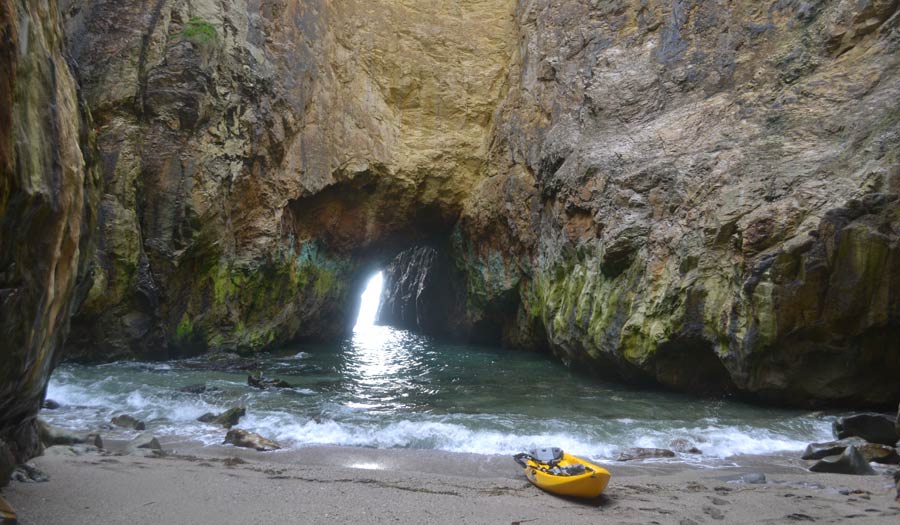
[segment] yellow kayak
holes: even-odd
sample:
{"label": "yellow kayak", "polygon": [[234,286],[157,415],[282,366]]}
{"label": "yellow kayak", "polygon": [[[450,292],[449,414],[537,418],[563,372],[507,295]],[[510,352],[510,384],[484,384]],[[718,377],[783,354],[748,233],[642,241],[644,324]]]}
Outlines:
{"label": "yellow kayak", "polygon": [[590,462],[563,452],[559,449],[539,449],[529,454],[518,454],[513,458],[524,467],[526,476],[529,481],[540,489],[559,495],[583,498],[597,498],[606,488],[611,476],[607,470]]}

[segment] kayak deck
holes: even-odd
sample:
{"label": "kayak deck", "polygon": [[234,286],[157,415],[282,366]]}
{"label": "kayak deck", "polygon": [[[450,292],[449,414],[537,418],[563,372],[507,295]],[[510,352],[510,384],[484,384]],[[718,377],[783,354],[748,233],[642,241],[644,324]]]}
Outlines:
{"label": "kayak deck", "polygon": [[558,475],[547,471],[553,469],[550,465],[537,462],[536,460],[530,458],[526,460],[525,473],[528,480],[537,487],[555,494],[583,498],[596,498],[605,490],[611,476],[607,470],[580,458],[564,453],[562,458],[553,465],[563,469],[577,465],[583,465],[585,469],[584,474],[568,475]]}

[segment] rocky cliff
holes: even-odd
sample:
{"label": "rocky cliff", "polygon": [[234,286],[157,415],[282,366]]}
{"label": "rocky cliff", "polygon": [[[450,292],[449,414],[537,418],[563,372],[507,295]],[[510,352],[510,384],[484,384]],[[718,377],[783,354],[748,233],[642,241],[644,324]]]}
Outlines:
{"label": "rocky cliff", "polygon": [[97,192],[99,184],[93,162],[87,113],[79,97],[77,82],[66,59],[61,16],[54,1],[36,3],[22,0],[4,0],[0,2],[0,336],[0,485],[7,484],[11,466],[35,455],[39,448],[34,422],[51,371],[59,355],[72,313],[86,290],[90,244],[95,222]]}
{"label": "rocky cliff", "polygon": [[601,373],[649,379],[680,388],[718,391],[733,389],[772,399],[883,402],[900,397],[900,346],[896,341],[900,320],[900,77],[900,18],[897,1],[763,2],[642,1],[562,2],[519,1],[516,18],[521,37],[507,95],[499,107],[490,153],[491,176],[482,181],[460,220],[461,257],[467,262],[471,290],[479,298],[517,291],[520,307],[507,315],[511,335],[545,333],[551,349],[566,362],[580,362]]}
{"label": "rocky cliff", "polygon": [[302,1],[286,2],[166,0],[69,1],[65,9],[72,47],[97,124],[106,191],[102,201],[100,235],[93,286],[87,302],[74,321],[67,354],[72,358],[165,357],[213,349],[259,350],[297,339],[337,337],[351,325],[360,283],[368,271],[414,241],[447,234],[483,171],[493,111],[504,91],[516,36],[512,0],[440,2],[404,1]]}
{"label": "rocky cliff", "polygon": [[885,402],[899,397],[900,346],[893,339],[900,327],[900,203],[900,118],[898,70],[898,2],[656,2],[519,2],[516,17],[520,40],[510,72],[509,91],[497,110],[486,175],[470,198],[453,234],[454,257],[466,276],[465,310],[470,319],[491,316],[508,346],[549,348],[561,358],[607,376],[649,380],[684,389],[709,392],[738,391],[759,397],[797,402]]}
{"label": "rocky cliff", "polygon": [[[900,159],[899,2],[895,0],[763,1],[341,0],[61,0],[36,6],[6,1],[3,85],[12,135],[0,136],[3,324],[15,343],[3,392],[30,392],[17,420],[30,417],[89,264],[85,302],[74,317],[65,352],[74,359],[163,358],[213,350],[260,351],[297,339],[338,337],[351,325],[363,279],[408,247],[420,247],[393,263],[386,310],[421,329],[501,341],[513,348],[549,349],[561,359],[602,374],[703,391],[738,391],[779,400],[880,403],[900,397],[900,348],[894,339],[900,325]],[[87,131],[77,105],[76,84],[63,59],[62,23],[93,122],[102,185],[94,250],[86,244],[92,221]]]}

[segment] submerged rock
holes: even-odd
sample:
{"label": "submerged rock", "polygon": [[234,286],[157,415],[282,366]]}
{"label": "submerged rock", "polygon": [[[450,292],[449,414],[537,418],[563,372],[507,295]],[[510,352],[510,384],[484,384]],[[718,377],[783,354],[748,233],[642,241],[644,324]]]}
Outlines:
{"label": "submerged rock", "polygon": [[54,410],[59,409],[61,405],[57,402],[51,399],[45,399],[42,403],[41,408],[47,410]]}
{"label": "submerged rock", "polygon": [[808,445],[801,457],[805,460],[815,460],[827,457],[841,454],[848,446],[858,446],[865,445],[867,441],[858,437],[851,437],[837,441],[818,443],[812,443]]}
{"label": "submerged rock", "polygon": [[236,407],[228,410],[220,414],[207,413],[199,417],[197,420],[202,422],[220,425],[226,428],[230,428],[238,424],[240,418],[247,414],[245,408]]}
{"label": "submerged rock", "polygon": [[244,430],[238,429],[230,429],[227,434],[224,441],[225,444],[231,444],[235,446],[254,449],[258,451],[271,451],[281,449],[281,446],[276,442],[263,437],[258,434]]}
{"label": "submerged rock", "polygon": [[250,374],[247,380],[249,386],[260,389],[277,388],[293,388],[290,384],[285,381],[278,379],[271,379],[262,377],[261,374]]}
{"label": "submerged rock", "polygon": [[900,463],[900,457],[894,447],[875,443],[867,443],[857,446],[857,448],[864,458],[869,462],[873,462],[883,464],[896,464]]}
{"label": "submerged rock", "polygon": [[146,425],[143,421],[126,414],[122,414],[111,419],[112,424],[119,427],[137,430],[146,430]]}
{"label": "submerged rock", "polygon": [[848,474],[855,475],[874,475],[876,473],[856,447],[851,445],[847,447],[840,456],[825,458],[819,461],[808,469],[813,472],[826,473]]}
{"label": "submerged rock", "polygon": [[895,420],[887,415],[875,413],[864,413],[840,418],[833,423],[833,431],[836,438],[841,439],[854,436],[862,438],[869,442],[892,446],[899,440]]}
{"label": "submerged rock", "polygon": [[215,387],[209,387],[204,384],[193,384],[178,389],[179,392],[196,394],[200,394],[208,392],[213,392],[220,391],[220,389]]}
{"label": "submerged rock", "polygon": [[646,459],[657,458],[668,458],[675,457],[676,453],[671,450],[655,448],[630,448],[620,452],[616,459],[618,461],[626,461]]}

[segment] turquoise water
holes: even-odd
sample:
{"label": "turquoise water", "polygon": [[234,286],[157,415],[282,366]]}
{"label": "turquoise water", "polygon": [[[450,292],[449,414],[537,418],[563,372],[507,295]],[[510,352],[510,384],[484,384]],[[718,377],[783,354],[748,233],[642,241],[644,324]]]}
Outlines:
{"label": "turquoise water", "polygon": [[[549,356],[477,346],[450,344],[397,329],[364,325],[343,343],[295,346],[259,357],[222,359],[207,357],[162,363],[122,362],[96,366],[62,364],[52,377],[47,396],[64,404],[63,409],[41,413],[53,424],[79,429],[97,428],[122,411],[147,420],[149,430],[159,435],[189,436],[211,445],[221,443],[223,430],[195,421],[202,414],[244,405],[248,413],[239,426],[277,440],[286,446],[337,445],[386,448],[403,447],[504,455],[544,445],[559,446],[571,452],[596,458],[612,458],[621,447],[667,447],[674,438],[688,438],[704,451],[703,457],[679,456],[680,461],[716,461],[732,455],[802,449],[809,442],[829,439],[831,417],[820,413],[759,407],[729,400],[700,399],[666,392],[633,389],[576,374]],[[247,386],[247,374],[254,369],[289,382],[294,388],[262,391]],[[199,394],[179,392],[179,388],[199,382],[219,390]]]}

